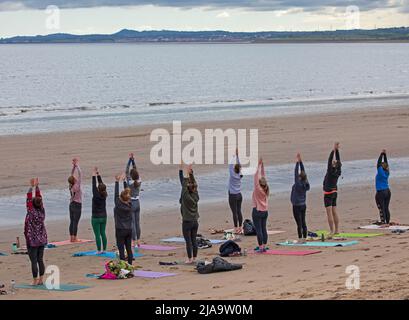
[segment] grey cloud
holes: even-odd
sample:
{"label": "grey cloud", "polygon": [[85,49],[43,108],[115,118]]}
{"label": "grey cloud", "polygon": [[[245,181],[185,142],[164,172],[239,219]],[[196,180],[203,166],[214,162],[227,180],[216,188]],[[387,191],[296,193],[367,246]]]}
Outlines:
{"label": "grey cloud", "polygon": [[272,0],[155,0],[73,0],[0,0],[0,10],[18,10],[22,7],[33,9],[44,9],[50,5],[55,5],[61,8],[84,8],[106,6],[128,6],[149,5],[175,7],[183,8],[206,7],[217,9],[240,8],[248,10],[261,11],[265,11],[284,10],[294,8],[300,8],[306,11],[315,11],[320,10],[326,7],[346,7],[350,5],[357,5],[361,11],[366,11],[375,9],[396,8],[404,12],[409,12],[409,0],[397,0],[393,1],[387,0],[358,0],[354,1],[350,0]]}

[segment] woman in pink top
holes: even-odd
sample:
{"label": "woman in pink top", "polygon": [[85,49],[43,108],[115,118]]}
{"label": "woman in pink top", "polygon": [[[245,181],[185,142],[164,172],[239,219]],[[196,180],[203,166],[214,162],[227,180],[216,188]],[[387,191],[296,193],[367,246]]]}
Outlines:
{"label": "woman in pink top", "polygon": [[[71,172],[71,176],[68,178],[70,194],[71,195],[70,202],[69,210],[70,214],[70,224],[69,228],[70,236],[70,242],[78,242],[77,236],[78,230],[78,225],[81,217],[82,207],[82,201],[81,178],[81,170],[79,166],[79,161],[76,157],[72,161],[73,167]],[[76,178],[75,173],[78,173]]]}
{"label": "woman in pink top", "polygon": [[266,247],[268,239],[267,229],[268,207],[269,186],[265,177],[265,172],[264,167],[263,160],[260,158],[257,170],[254,176],[254,189],[252,197],[253,203],[253,208],[252,217],[253,221],[257,234],[258,247],[256,249],[257,252],[266,252]]}

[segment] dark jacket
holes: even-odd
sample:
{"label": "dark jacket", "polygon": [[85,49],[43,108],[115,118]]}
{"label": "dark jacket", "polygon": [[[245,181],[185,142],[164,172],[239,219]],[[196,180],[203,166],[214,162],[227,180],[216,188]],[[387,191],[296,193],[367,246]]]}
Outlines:
{"label": "dark jacket", "polygon": [[182,187],[181,198],[180,196],[181,212],[183,221],[197,221],[199,218],[198,207],[199,195],[197,190],[194,192],[190,192],[188,189],[188,183],[196,183],[193,173],[187,178],[183,178],[183,172],[181,169],[179,172],[179,176]]}
{"label": "dark jacket", "polygon": [[291,197],[291,203],[295,206],[302,206],[306,205],[306,194],[310,189],[310,185],[308,181],[302,181],[299,177],[299,171],[300,167],[302,169],[300,170],[305,172],[304,166],[302,162],[301,163],[297,162],[295,169],[294,184],[292,188]]}
{"label": "dark jacket", "polygon": [[335,155],[337,160],[339,164],[335,169],[332,165],[332,163],[334,156],[334,151],[331,152],[328,161],[327,172],[325,178],[324,177],[323,188],[324,192],[330,192],[337,191],[337,186],[338,180],[341,175],[341,164],[340,155],[338,150],[336,150]]}
{"label": "dark jacket", "polygon": [[92,179],[92,190],[93,194],[92,203],[92,217],[95,218],[103,218],[107,217],[106,206],[106,198],[99,193],[97,186],[97,178],[98,180],[98,184],[99,184],[103,183],[100,175],[96,176],[98,177],[93,176]]}
{"label": "dark jacket", "polygon": [[114,210],[115,228],[117,229],[132,230],[132,220],[131,207],[131,203],[126,203],[122,202],[119,196],[119,183],[115,181],[115,194],[114,201],[115,205]]}

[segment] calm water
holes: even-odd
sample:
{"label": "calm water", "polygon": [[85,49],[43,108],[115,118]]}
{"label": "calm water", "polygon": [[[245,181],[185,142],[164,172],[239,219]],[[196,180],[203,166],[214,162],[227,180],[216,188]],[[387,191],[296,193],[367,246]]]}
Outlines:
{"label": "calm water", "polygon": [[[179,216],[179,209],[180,183],[177,177],[178,172],[175,172],[175,179],[161,179],[143,182],[143,191],[141,195],[141,212],[142,216],[148,215],[153,209],[168,208],[166,213],[170,215]],[[226,212],[228,212],[227,195],[228,173],[227,169],[225,170],[203,175],[197,177],[200,196],[200,206],[210,203],[226,203]],[[376,161],[372,160],[343,161],[343,175],[339,182],[341,189],[353,185],[363,185],[371,182],[375,183]],[[294,164],[289,165],[279,165],[267,167],[266,172],[272,195],[287,195],[289,199],[294,177]],[[23,224],[26,212],[25,205],[25,194],[16,196],[0,198],[0,227]],[[47,221],[55,220],[68,219],[69,191],[65,190],[46,190],[43,194],[47,215]],[[312,189],[322,189],[322,183],[326,168],[326,163],[310,162],[305,165]],[[392,179],[398,178],[409,177],[409,158],[391,158],[390,162]],[[91,217],[91,191],[90,184],[84,184],[83,217]],[[253,176],[244,176],[242,184],[242,190],[245,201],[250,201],[253,188]],[[112,219],[113,211],[113,184],[108,186],[109,195],[107,202],[108,214]],[[249,216],[249,212],[245,212],[245,216]],[[375,185],[372,193],[375,194]],[[270,213],[274,215],[274,211]]]}
{"label": "calm water", "polygon": [[202,44],[168,44],[164,45],[138,44],[63,44],[59,45],[0,45],[0,135],[69,130],[87,128],[127,126],[137,124],[167,122],[173,119],[185,121],[199,119],[204,120],[248,117],[260,115],[276,115],[300,112],[315,112],[360,107],[371,107],[407,104],[409,96],[409,44],[267,44],[263,45],[229,44],[212,45]]}

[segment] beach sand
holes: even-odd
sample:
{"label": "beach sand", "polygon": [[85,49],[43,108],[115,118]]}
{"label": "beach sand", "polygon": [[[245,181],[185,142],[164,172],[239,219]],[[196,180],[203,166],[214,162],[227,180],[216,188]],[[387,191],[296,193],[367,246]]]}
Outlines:
{"label": "beach sand", "polygon": [[[54,292],[19,290],[16,295],[1,296],[0,299],[357,299],[408,299],[409,233],[397,235],[383,230],[384,236],[360,240],[358,245],[342,248],[321,248],[321,253],[305,257],[255,255],[227,259],[244,265],[242,270],[220,274],[200,275],[190,266],[159,266],[158,261],[172,261],[185,259],[184,247],[172,252],[144,252],[146,256],[136,259],[135,264],[146,270],[178,273],[175,277],[152,280],[137,278],[126,280],[108,281],[85,278],[86,273],[103,273],[105,259],[93,257],[70,257],[75,252],[95,249],[93,243],[68,246],[47,250],[45,254],[46,264],[60,267],[62,283],[72,283],[91,286],[91,288],[74,292]],[[259,149],[267,165],[293,162],[296,151],[301,151],[306,161],[326,161],[330,149],[335,139],[342,142],[342,160],[374,159],[374,164],[381,148],[386,148],[394,158],[409,156],[409,108],[381,111],[358,110],[354,112],[217,122],[209,128],[259,128]],[[20,193],[24,198],[28,179],[32,176],[39,176],[44,189],[64,187],[71,156],[81,156],[81,165],[88,180],[92,166],[98,165],[106,177],[121,171],[129,150],[135,152],[143,179],[150,179],[161,176],[176,177],[176,166],[164,166],[156,167],[149,163],[150,142],[149,135],[153,127],[27,136],[1,137],[0,195],[5,196]],[[339,195],[339,211],[341,219],[341,231],[354,232],[358,226],[368,224],[377,219],[379,214],[375,205],[373,184],[355,186],[341,185]],[[182,234],[179,210],[142,210],[143,243],[158,244],[160,239]],[[287,232],[268,237],[271,249],[287,249],[276,246],[276,242],[297,238],[288,195],[271,195],[269,205],[269,229]],[[218,238],[209,234],[208,228],[231,228],[231,215],[226,201],[210,205],[200,204],[200,233],[210,238]],[[0,258],[0,283],[9,284],[13,278],[17,283],[30,282],[31,278],[28,256],[10,255]],[[392,197],[391,209],[393,221],[409,224],[407,195],[409,187],[405,179],[391,179]],[[328,228],[320,188],[309,193],[307,216],[309,230]],[[0,251],[8,253],[16,236],[23,238],[21,226],[17,228],[0,229]],[[65,240],[67,236],[68,221],[59,221],[46,224],[50,241]],[[350,264],[360,267],[360,290],[347,290],[345,284],[348,275],[345,271]],[[83,219],[80,225],[80,238],[93,239],[90,221]],[[199,259],[209,259],[217,255],[219,246],[199,251]],[[242,237],[241,247],[250,250],[256,246],[256,237]],[[114,244],[113,218],[109,212],[108,226],[109,250]],[[195,168],[196,174],[221,168],[216,166],[200,166]],[[246,218],[250,218],[251,202],[245,201],[242,208]],[[183,127],[208,128],[207,124],[191,124]]]}

